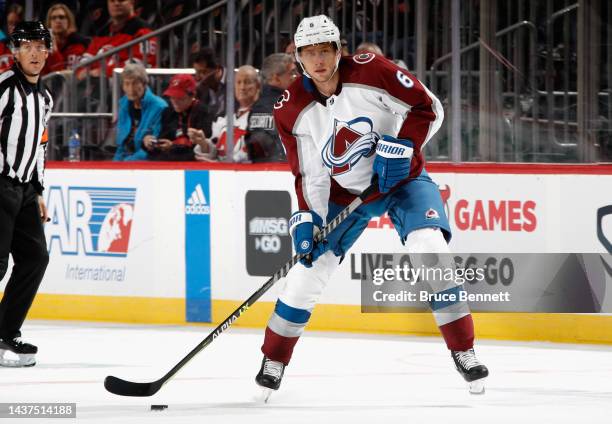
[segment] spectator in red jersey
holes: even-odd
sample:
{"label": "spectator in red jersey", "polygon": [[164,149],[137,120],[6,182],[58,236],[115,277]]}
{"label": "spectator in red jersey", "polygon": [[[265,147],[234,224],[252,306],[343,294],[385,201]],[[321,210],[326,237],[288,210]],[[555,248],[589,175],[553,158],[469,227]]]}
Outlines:
{"label": "spectator in red jersey", "polygon": [[63,3],[56,3],[48,10],[46,21],[47,27],[50,28],[53,38],[52,50],[49,55],[43,73],[55,72],[73,68],[78,63],[85,52],[89,43],[88,39],[78,34],[74,15],[70,9]]}
{"label": "spectator in red jersey", "polygon": [[144,146],[149,152],[149,158],[153,160],[178,161],[194,160],[193,143],[191,139],[196,131],[202,131],[207,138],[211,136],[212,117],[207,107],[196,98],[196,80],[192,75],[184,74],[178,74],[171,79],[167,88],[163,94],[169,98],[171,106],[163,111],[161,121],[161,130],[158,139],[151,135],[145,136],[143,140]]}
{"label": "spectator in red jersey", "polygon": [[6,70],[10,69],[13,63],[13,56],[11,51],[9,47],[9,42],[8,38],[5,33],[0,30],[0,74]]}
{"label": "spectator in red jersey", "polygon": [[[0,30],[0,73],[10,69],[14,61],[12,52],[11,52],[7,35]],[[6,11],[6,20],[7,34],[11,34],[14,30],[16,24],[21,23],[24,19],[24,10],[22,6],[18,4],[11,4]]]}
{"label": "spectator in red jersey", "polygon": [[[152,32],[147,23],[135,15],[134,8],[134,0],[107,0],[108,11],[110,20],[93,38],[87,50],[83,56],[83,61],[142,36]],[[112,70],[116,67],[124,67],[129,58],[130,49],[132,53],[132,61],[138,61],[147,67],[155,66],[156,41],[152,39],[122,51],[106,59],[107,77],[112,76]],[[77,73],[77,78],[81,80],[88,75],[95,77],[100,77],[100,63],[94,63],[87,69],[80,69]]]}

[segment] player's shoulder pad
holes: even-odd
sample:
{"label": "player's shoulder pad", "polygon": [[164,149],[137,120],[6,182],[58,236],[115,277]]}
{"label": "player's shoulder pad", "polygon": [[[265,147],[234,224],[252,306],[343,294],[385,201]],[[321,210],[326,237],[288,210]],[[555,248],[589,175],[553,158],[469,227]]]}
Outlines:
{"label": "player's shoulder pad", "polygon": [[370,52],[365,52],[367,53],[361,53],[350,56],[352,61],[353,62],[360,65],[364,65],[370,63],[378,58],[378,60],[381,60],[379,56],[375,54]]}
{"label": "player's shoulder pad", "polygon": [[367,52],[369,53],[363,53],[350,56],[343,56],[340,63],[340,67],[348,71],[349,74],[367,74],[373,72],[376,70],[383,70],[389,67],[392,62],[391,62],[383,56]]}
{"label": "player's shoulder pad", "polygon": [[393,85],[398,83],[405,88],[408,89],[413,87],[415,78],[406,70],[399,67],[390,60],[382,56],[371,53],[363,53],[350,56],[344,56],[340,66],[345,76],[343,82],[348,83],[361,84],[376,87],[381,87],[387,85],[390,81]]}
{"label": "player's shoulder pad", "polygon": [[306,84],[310,81],[303,76],[300,76],[287,88],[274,104],[273,114],[275,124],[281,135],[291,133],[301,113],[313,102],[315,102],[312,91],[308,91]]}
{"label": "player's shoulder pad", "polygon": [[308,91],[304,83],[307,82],[305,76],[300,76],[279,96],[273,107],[273,113],[275,121],[291,121],[293,124],[303,109],[307,107],[314,99],[311,91]]}

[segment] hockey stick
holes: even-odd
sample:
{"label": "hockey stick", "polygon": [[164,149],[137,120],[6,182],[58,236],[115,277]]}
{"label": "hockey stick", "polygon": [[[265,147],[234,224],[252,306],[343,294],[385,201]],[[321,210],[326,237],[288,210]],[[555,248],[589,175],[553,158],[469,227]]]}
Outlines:
{"label": "hockey stick", "polygon": [[[226,330],[264,294],[279,280],[287,275],[291,268],[301,259],[303,255],[295,255],[277,271],[272,277],[221,323],[201,342],[167,373],[161,378],[153,382],[141,383],[128,381],[112,376],[107,376],[104,382],[105,389],[114,394],[122,396],[152,396],[196,355],[205,348],[217,337]],[[375,179],[372,184],[358,197],[354,200],[315,236],[317,241],[323,240],[355,210],[362,204],[364,200],[376,190],[378,184]]]}

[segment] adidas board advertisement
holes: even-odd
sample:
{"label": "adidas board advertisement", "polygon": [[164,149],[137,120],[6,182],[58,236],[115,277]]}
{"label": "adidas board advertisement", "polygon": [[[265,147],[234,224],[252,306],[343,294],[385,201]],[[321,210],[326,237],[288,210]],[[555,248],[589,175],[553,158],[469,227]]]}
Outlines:
{"label": "adidas board advertisement", "polygon": [[186,317],[188,322],[211,322],[211,299],[210,295],[211,277],[210,252],[210,224],[211,202],[209,179],[210,175],[208,171],[185,171],[185,250],[186,294]]}

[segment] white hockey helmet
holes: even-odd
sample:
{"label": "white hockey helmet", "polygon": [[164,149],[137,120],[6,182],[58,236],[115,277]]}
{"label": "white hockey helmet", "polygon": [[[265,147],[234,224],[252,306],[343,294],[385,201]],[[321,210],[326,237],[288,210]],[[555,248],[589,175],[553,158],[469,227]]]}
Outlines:
{"label": "white hockey helmet", "polygon": [[338,51],[341,51],[340,31],[330,18],[325,15],[318,15],[304,18],[297,27],[294,37],[294,42],[296,50],[302,47],[310,45],[332,42],[336,44]]}
{"label": "white hockey helmet", "polygon": [[295,53],[296,60],[302,68],[305,76],[311,77],[306,71],[299,57],[299,48],[307,46],[325,43],[333,43],[336,45],[337,53],[336,65],[334,71],[336,72],[340,60],[341,52],[341,47],[340,32],[338,28],[328,16],[324,15],[316,15],[318,16],[305,17],[299,24],[294,35]]}

